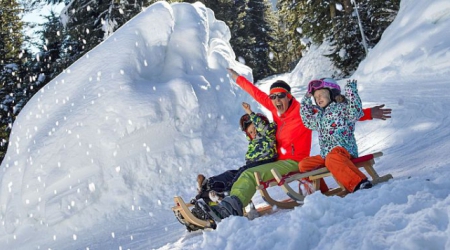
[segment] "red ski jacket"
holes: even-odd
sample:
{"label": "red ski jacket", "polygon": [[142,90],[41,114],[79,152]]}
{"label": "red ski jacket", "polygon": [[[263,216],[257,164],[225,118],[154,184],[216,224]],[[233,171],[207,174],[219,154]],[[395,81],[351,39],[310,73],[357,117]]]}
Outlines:
{"label": "red ski jacket", "polygon": [[[300,114],[300,103],[293,97],[290,105],[287,111],[279,117],[276,107],[273,104],[269,97],[269,95],[262,91],[252,83],[242,76],[239,76],[236,81],[238,85],[253,97],[258,102],[272,113],[273,119],[277,126],[277,131],[276,135],[278,155],[278,160],[288,160],[286,159],[294,160],[299,162],[305,158],[310,156],[311,145],[312,141],[312,131],[304,126]],[[371,110],[370,109],[364,109],[364,115],[359,121],[371,119]]]}

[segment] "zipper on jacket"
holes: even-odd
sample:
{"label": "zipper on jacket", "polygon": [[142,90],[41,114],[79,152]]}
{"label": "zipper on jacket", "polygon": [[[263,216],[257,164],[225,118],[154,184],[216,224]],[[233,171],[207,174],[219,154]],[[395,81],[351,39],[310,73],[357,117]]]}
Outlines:
{"label": "zipper on jacket", "polygon": [[281,125],[280,123],[281,126],[278,127],[276,131],[276,137],[279,138],[279,134],[280,135],[285,123],[282,119],[281,121]]}
{"label": "zipper on jacket", "polygon": [[294,145],[292,142],[291,147],[291,152],[293,156],[295,152],[295,150]]}

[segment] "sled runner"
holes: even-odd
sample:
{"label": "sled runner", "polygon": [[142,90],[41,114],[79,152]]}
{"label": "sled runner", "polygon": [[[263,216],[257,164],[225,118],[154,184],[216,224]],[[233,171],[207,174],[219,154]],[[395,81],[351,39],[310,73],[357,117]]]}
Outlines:
{"label": "sled runner", "polygon": [[210,228],[215,229],[216,225],[214,221],[204,216],[197,216],[201,218],[197,218],[191,211],[195,208],[194,204],[188,203],[187,205],[184,201],[180,196],[175,196],[174,199],[175,205],[172,209],[176,217],[181,224],[185,225],[189,232],[197,230],[202,229]]}
{"label": "sled runner", "polygon": [[[275,178],[265,182],[261,180],[260,173],[254,172],[257,184],[256,190],[259,190],[264,200],[272,206],[276,206],[283,209],[290,209],[302,205],[305,195],[301,193],[300,187],[298,192],[288,185],[291,182],[296,181],[300,181],[305,178],[309,178],[313,185],[315,190],[320,190],[320,181],[321,179],[332,175],[325,166],[319,166],[315,170],[303,173],[296,172],[292,172],[282,177],[276,169],[270,170]],[[363,167],[372,179],[372,185],[387,181],[393,178],[391,174],[388,174],[380,177],[374,168],[375,161],[374,159],[382,156],[383,152],[377,152],[377,153],[366,155],[353,159],[352,162],[359,168]],[[288,201],[278,201],[272,198],[267,191],[268,188],[273,186],[280,186],[285,193],[292,199]],[[330,196],[333,195],[338,195],[342,197],[348,193],[344,187],[336,180],[339,186],[338,188],[332,189],[324,194]]]}
{"label": "sled runner", "polygon": [[[210,228],[215,230],[216,226],[216,222],[209,215],[205,214],[205,209],[202,209],[193,204],[189,203],[185,203],[183,199],[179,196],[174,197],[175,206],[171,208],[176,217],[181,224],[185,225],[189,232],[202,229],[201,230]],[[259,216],[273,212],[272,206],[268,205],[256,208],[251,203],[249,212],[244,213],[244,216],[249,217],[247,218],[252,219],[255,217],[255,213]]]}

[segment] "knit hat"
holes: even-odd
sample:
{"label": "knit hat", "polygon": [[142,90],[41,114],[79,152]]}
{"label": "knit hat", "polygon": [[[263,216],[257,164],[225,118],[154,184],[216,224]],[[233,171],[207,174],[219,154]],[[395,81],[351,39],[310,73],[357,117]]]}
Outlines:
{"label": "knit hat", "polygon": [[277,80],[277,81],[273,83],[270,87],[270,94],[282,92],[286,92],[290,94],[291,88],[287,83],[281,80]]}

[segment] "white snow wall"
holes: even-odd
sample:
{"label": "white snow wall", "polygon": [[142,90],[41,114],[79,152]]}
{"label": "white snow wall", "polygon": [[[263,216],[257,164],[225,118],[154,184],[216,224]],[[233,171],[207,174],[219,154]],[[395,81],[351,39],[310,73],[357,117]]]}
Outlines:
{"label": "white snow wall", "polygon": [[[35,95],[18,116],[11,133],[11,142],[0,172],[0,234],[12,234],[23,228],[51,227],[64,224],[72,228],[88,227],[127,207],[146,199],[148,205],[157,207],[162,205],[160,199],[171,199],[174,194],[164,194],[164,186],[179,184],[187,174],[194,174],[186,167],[190,164],[208,164],[208,150],[213,150],[216,144],[220,145],[220,139],[215,136],[224,132],[220,127],[236,129],[236,121],[242,111],[238,103],[247,98],[237,86],[229,81],[225,68],[230,67],[239,67],[241,73],[251,77],[251,70],[235,61],[235,56],[229,44],[230,34],[228,27],[221,21],[216,21],[213,12],[200,3],[191,4],[158,2],[145,10],[122,27],[111,36],[72,65]],[[180,176],[163,175],[166,168],[179,168]],[[218,113],[218,107],[227,107]]]}

